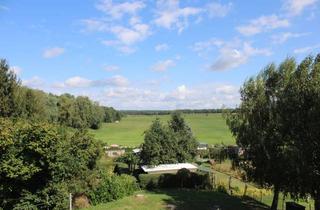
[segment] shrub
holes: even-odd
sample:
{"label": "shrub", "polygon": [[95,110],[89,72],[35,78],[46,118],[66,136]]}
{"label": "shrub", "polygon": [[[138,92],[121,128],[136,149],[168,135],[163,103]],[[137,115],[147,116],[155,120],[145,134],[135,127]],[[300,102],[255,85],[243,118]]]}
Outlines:
{"label": "shrub", "polygon": [[179,187],[195,189],[208,189],[210,184],[210,182],[209,178],[207,174],[195,173],[191,172],[186,169],[182,169],[176,174],[140,174],[138,178],[139,179],[140,187],[144,189],[167,188],[179,188]]}
{"label": "shrub", "polygon": [[73,203],[73,207],[76,209],[88,208],[90,206],[88,197],[84,195],[78,195],[80,196],[75,196],[74,199]]}
{"label": "shrub", "polygon": [[136,181],[136,179],[132,176],[127,175],[123,175],[117,176],[119,175],[105,176],[107,175],[103,176],[101,181],[99,185],[93,190],[89,193],[91,200],[91,202],[95,205],[101,203],[109,202],[115,200],[122,198],[125,196],[133,194],[138,188]]}

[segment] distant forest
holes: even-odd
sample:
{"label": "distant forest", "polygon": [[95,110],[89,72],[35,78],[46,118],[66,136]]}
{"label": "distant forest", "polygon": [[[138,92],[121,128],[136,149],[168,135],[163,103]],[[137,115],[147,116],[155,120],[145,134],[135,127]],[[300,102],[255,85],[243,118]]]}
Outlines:
{"label": "distant forest", "polygon": [[221,108],[222,109],[188,109],[170,110],[121,110],[120,112],[124,115],[167,115],[172,113],[176,111],[187,114],[195,113],[221,113],[225,111],[232,111],[234,110],[229,108],[225,109]]}
{"label": "distant forest", "polygon": [[0,93],[0,117],[8,117],[18,119],[26,119],[30,121],[45,121],[51,123],[55,123],[74,128],[87,128],[98,129],[102,122],[112,122],[121,120],[121,113],[110,107],[101,106],[97,103],[84,96],[74,96],[70,94],[63,94],[59,96],[41,91],[22,86],[20,81],[12,71],[11,73],[9,66],[5,60],[0,60],[0,82],[1,86]]}

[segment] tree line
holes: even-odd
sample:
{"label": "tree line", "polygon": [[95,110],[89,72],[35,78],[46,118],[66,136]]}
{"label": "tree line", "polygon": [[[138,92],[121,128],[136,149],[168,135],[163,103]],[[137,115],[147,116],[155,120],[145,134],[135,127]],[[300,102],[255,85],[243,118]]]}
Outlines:
{"label": "tree line", "polygon": [[122,114],[111,107],[100,106],[97,102],[91,101],[88,97],[82,96],[76,97],[70,94],[64,94],[59,96],[41,91],[22,86],[20,81],[17,77],[11,70],[6,60],[0,59],[0,117],[4,117],[21,118],[36,121],[46,121],[50,123],[59,123],[59,124],[75,128],[87,128],[98,129],[102,122],[112,122],[121,120]]}
{"label": "tree line", "polygon": [[219,109],[188,109],[170,110],[121,110],[121,114],[122,113],[125,115],[169,115],[176,111],[179,111],[180,113],[189,114],[195,113],[193,114],[200,113],[204,114],[213,113],[221,113],[226,110],[230,110],[231,111],[233,109],[228,109],[223,108]]}
{"label": "tree line", "polygon": [[287,58],[279,65],[271,64],[267,66],[256,76],[251,78],[245,82],[241,89],[241,104],[235,111],[227,114],[227,122],[232,132],[236,138],[237,144],[244,149],[244,154],[240,161],[240,165],[246,172],[246,177],[249,181],[253,181],[264,187],[269,187],[274,189],[274,196],[271,209],[277,209],[279,193],[289,194],[294,198],[306,198],[310,196],[314,199],[315,210],[320,210],[320,114],[320,53],[316,57],[308,56],[298,64],[294,58]]}

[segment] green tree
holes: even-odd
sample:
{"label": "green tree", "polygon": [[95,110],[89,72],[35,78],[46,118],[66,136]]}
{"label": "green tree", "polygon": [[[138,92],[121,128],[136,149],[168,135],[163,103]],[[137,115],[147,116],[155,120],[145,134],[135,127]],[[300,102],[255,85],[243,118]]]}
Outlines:
{"label": "green tree", "polygon": [[273,187],[274,195],[271,209],[277,209],[279,192],[285,191],[288,185],[288,178],[292,175],[288,155],[290,150],[287,146],[287,141],[282,130],[281,117],[281,107],[279,103],[284,94],[283,90],[287,87],[292,73],[295,69],[295,60],[289,58],[282,63],[278,68],[273,64],[267,66],[257,77],[253,77],[244,83],[241,89],[241,104],[234,114],[230,114],[227,118],[227,122],[233,134],[236,138],[237,144],[245,150],[245,158],[241,160],[241,164],[245,171],[248,179],[257,183],[264,187]]}
{"label": "green tree", "polygon": [[311,195],[315,201],[314,205],[316,210],[320,210],[320,172],[320,134],[319,130],[320,124],[320,54],[314,58],[309,56],[302,61],[291,75],[289,84],[284,90],[283,96],[279,102],[281,105],[281,125],[283,125],[284,138],[288,141],[287,145],[290,149],[290,162],[287,163],[294,169],[293,176],[290,176],[288,187],[288,191],[295,197],[304,197]]}
{"label": "green tree", "polygon": [[161,123],[159,119],[156,119],[145,133],[144,142],[142,146],[141,157],[143,163],[149,165],[154,165],[170,163],[177,163],[176,154],[177,142],[172,137],[168,129]]}
{"label": "green tree", "polygon": [[186,123],[180,112],[173,112],[171,115],[171,120],[168,122],[171,133],[172,138],[176,141],[177,145],[176,152],[176,157],[179,163],[180,162],[185,162],[193,160],[196,154],[198,144],[191,130],[191,129]]}
{"label": "green tree", "polygon": [[2,59],[0,59],[0,117],[10,117],[14,115],[15,111],[15,93],[16,89],[19,84],[19,82],[17,79],[15,74],[11,71],[9,66],[6,60]]}

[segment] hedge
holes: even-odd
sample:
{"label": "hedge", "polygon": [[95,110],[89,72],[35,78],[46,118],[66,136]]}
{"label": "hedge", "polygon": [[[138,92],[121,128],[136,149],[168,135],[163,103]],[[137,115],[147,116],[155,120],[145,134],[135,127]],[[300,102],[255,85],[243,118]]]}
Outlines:
{"label": "hedge", "polygon": [[[144,189],[169,188],[180,188],[203,189],[207,189],[211,187],[210,179],[208,175],[206,174],[190,172],[186,168],[178,171],[178,173],[176,174],[140,174],[138,177],[139,183],[141,188]],[[181,170],[187,170],[187,171],[182,172],[184,171]]]}

